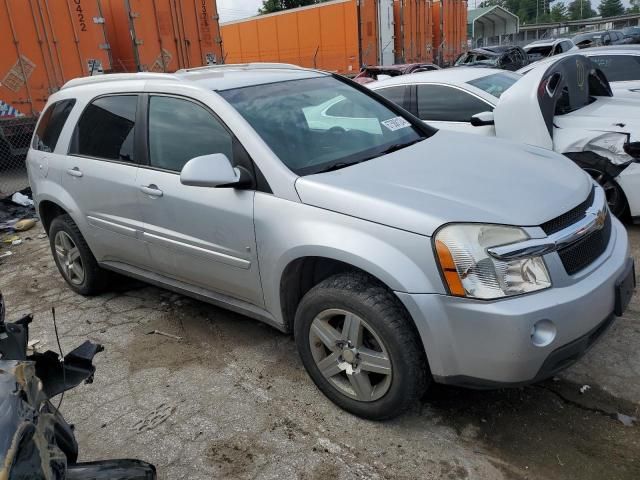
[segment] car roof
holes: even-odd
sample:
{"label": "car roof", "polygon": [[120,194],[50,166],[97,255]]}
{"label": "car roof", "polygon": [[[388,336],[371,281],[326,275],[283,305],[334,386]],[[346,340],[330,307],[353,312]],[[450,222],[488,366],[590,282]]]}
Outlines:
{"label": "car roof", "polygon": [[569,40],[570,42],[570,39],[566,38],[556,38],[554,39],[547,39],[537,40],[533,42],[532,42],[524,47],[525,48],[537,46],[549,46],[554,45],[562,41]]}
{"label": "car roof", "polygon": [[376,88],[387,84],[392,85],[410,84],[416,82],[422,82],[437,83],[441,82],[455,85],[463,84],[476,79],[481,78],[498,73],[506,73],[505,70],[489,68],[477,68],[460,66],[460,67],[450,68],[432,71],[415,73],[410,74],[374,82],[367,84],[367,87]]}
{"label": "car roof", "polygon": [[111,74],[73,79],[65,84],[61,90],[67,90],[75,88],[114,82],[114,87],[119,83],[147,81],[172,81],[193,84],[205,89],[219,91],[231,89],[300,79],[317,78],[331,75],[330,73],[298,67],[294,65],[282,64],[255,63],[249,64],[218,65],[181,70],[172,74],[143,72],[128,74]]}

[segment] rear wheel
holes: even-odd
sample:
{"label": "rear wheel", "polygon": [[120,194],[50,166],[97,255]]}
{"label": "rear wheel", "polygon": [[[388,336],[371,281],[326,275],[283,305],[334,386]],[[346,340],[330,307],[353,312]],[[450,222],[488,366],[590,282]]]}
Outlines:
{"label": "rear wheel", "polygon": [[109,272],[99,267],[95,258],[80,231],[69,215],[65,214],[57,217],[52,221],[49,231],[50,246],[57,266],[61,274],[71,288],[76,292],[82,295],[94,295],[104,291],[109,282],[110,276]]}
{"label": "rear wheel", "polygon": [[342,408],[356,415],[371,419],[385,419],[399,415],[421,397],[430,378],[425,354],[412,321],[395,295],[374,279],[360,273],[347,273],[332,276],[311,289],[302,300],[297,311],[295,325],[296,343],[306,369],[320,390],[331,400]]}

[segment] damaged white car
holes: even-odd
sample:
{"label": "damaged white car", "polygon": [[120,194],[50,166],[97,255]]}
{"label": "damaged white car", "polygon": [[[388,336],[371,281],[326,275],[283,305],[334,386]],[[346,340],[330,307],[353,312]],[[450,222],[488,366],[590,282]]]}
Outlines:
{"label": "damaged white car", "polygon": [[640,221],[640,101],[614,97],[606,77],[590,60],[581,55],[572,55],[536,67],[525,76],[499,70],[460,68],[420,73],[373,83],[366,85],[388,99],[397,103],[424,121],[436,127],[505,138],[553,150],[571,158],[603,186],[612,212],[619,217],[631,216],[633,220]]}

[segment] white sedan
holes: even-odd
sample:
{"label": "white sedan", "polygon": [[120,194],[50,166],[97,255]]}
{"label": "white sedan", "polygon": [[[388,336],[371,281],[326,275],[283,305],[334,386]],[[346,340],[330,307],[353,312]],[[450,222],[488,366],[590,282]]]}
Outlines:
{"label": "white sedan", "polygon": [[611,211],[621,217],[628,215],[640,222],[640,101],[614,97],[605,76],[583,55],[571,55],[535,67],[525,76],[501,70],[468,68],[463,67],[408,75],[366,85],[435,127],[509,139],[559,152],[572,159],[596,179],[605,188]]}

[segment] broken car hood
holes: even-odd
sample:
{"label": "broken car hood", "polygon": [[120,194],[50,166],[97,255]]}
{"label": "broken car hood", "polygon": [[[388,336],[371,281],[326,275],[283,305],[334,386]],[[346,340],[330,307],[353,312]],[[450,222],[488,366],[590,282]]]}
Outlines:
{"label": "broken car hood", "polygon": [[592,183],[585,173],[566,158],[553,152],[496,139],[440,130],[433,136],[414,145],[390,154],[336,171],[302,177],[297,180],[296,188],[302,201],[307,204],[401,229],[429,236],[440,226],[449,222],[478,222],[528,226],[538,225],[572,209],[586,198]]}
{"label": "broken car hood", "polygon": [[582,55],[577,54],[564,57],[553,63],[544,63],[533,69],[502,94],[494,111],[496,136],[548,149],[554,149],[554,124],[569,114],[556,115],[556,111],[561,110],[574,111],[576,118],[592,105],[587,105],[590,97],[598,97],[597,104],[602,100],[612,100],[612,90],[606,78],[599,68],[587,58]]}

